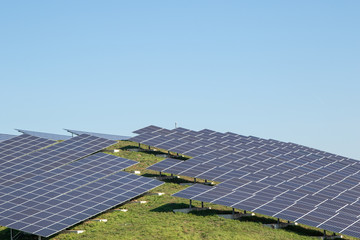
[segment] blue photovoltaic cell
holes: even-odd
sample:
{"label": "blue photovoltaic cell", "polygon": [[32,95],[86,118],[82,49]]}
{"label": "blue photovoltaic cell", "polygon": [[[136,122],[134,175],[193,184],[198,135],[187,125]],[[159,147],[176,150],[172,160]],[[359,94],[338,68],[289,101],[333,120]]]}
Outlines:
{"label": "blue photovoltaic cell", "polygon": [[0,186],[8,186],[46,171],[48,171],[86,156],[101,150],[117,142],[114,141],[100,138],[84,134],[70,139],[41,150],[29,154],[6,162],[0,163]]}
{"label": "blue photovoltaic cell", "polygon": [[146,141],[148,141],[157,137],[161,135],[155,135],[151,133],[145,133],[128,139],[130,141],[132,141],[142,143]]}
{"label": "blue photovoltaic cell", "polygon": [[132,132],[136,134],[141,134],[149,132],[154,132],[162,129],[162,128],[152,125],[148,126],[137,130],[135,131]]}
{"label": "blue photovoltaic cell", "polygon": [[27,130],[15,129],[18,131],[22,133],[34,136],[43,138],[57,141],[60,140],[66,140],[71,138],[71,136],[56,134],[41,132]]}
{"label": "blue photovoltaic cell", "polygon": [[14,137],[10,139],[0,142],[0,164],[4,163],[7,167],[10,163],[9,162],[14,159],[32,152],[50,145],[51,144],[55,143],[54,141],[42,138],[31,136],[26,134],[22,134],[22,135]]}
{"label": "blue photovoltaic cell", "polygon": [[85,134],[102,138],[110,140],[116,140],[114,141],[121,140],[127,140],[131,137],[127,136],[118,135],[108,134],[101,133],[89,132],[76,130],[64,129],[67,131],[76,135],[78,135]]}
{"label": "blue photovoltaic cell", "polygon": [[182,160],[180,160],[168,158],[169,159],[166,159],[148,167],[147,169],[161,172],[168,168],[173,166],[182,162]]}

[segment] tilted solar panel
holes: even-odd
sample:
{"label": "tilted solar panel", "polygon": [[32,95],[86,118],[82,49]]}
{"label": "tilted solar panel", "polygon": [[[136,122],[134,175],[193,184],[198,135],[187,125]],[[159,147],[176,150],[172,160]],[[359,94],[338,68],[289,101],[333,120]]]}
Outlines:
{"label": "tilted solar panel", "polygon": [[14,159],[25,155],[45,147],[55,143],[55,141],[50,140],[42,138],[31,136],[26,134],[22,134],[22,135],[14,137],[10,139],[0,142],[0,164],[7,163],[8,166],[8,162]]}
{"label": "tilted solar panel", "polygon": [[134,161],[106,154],[99,153],[80,160],[22,181],[14,185],[11,188],[7,187],[0,189],[2,194],[0,198],[0,215],[1,213],[0,225],[30,233],[46,237],[54,234],[75,224],[131,199],[162,184],[162,182],[155,180],[120,171],[125,168],[137,163]]}
{"label": "tilted solar panel", "polygon": [[127,136],[118,135],[110,134],[99,133],[83,131],[76,130],[64,129],[67,131],[76,135],[78,135],[85,134],[102,138],[112,140],[127,140],[131,137]]}
{"label": "tilted solar panel", "polygon": [[161,172],[168,168],[169,167],[180,163],[182,160],[173,159],[169,158],[168,158],[164,160],[152,165],[146,169],[158,171]]}
{"label": "tilted solar panel", "polygon": [[132,133],[141,134],[149,132],[154,132],[162,129],[162,128],[152,125],[148,126],[137,130],[136,131],[132,131],[134,132]]}
{"label": "tilted solar panel", "polygon": [[6,134],[1,134],[0,132],[0,142],[3,141],[10,139],[14,137],[16,137],[16,135]]}
{"label": "tilted solar panel", "polygon": [[71,138],[71,136],[64,135],[58,134],[49,133],[33,131],[28,130],[16,129],[18,131],[22,133],[34,136],[43,138],[57,141],[62,140],[66,140]]}
{"label": "tilted solar panel", "polygon": [[117,142],[114,141],[100,138],[84,134],[70,139],[41,150],[29,154],[21,157],[10,160],[6,162],[0,163],[0,186],[9,186],[18,182],[36,175],[53,169],[99,151]]}

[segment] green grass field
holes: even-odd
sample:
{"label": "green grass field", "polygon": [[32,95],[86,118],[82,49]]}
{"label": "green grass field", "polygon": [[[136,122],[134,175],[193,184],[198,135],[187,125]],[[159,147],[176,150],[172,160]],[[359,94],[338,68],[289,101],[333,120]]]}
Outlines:
{"label": "green grass field", "polygon": [[[226,212],[231,213],[231,209],[227,207],[205,203],[205,207],[211,207],[211,210],[186,214],[182,213],[172,213],[173,209],[188,207],[189,200],[170,196],[174,193],[187,187],[177,184],[180,182],[186,182],[193,179],[187,178],[182,178],[169,181],[150,192],[165,192],[164,196],[146,195],[137,199],[148,201],[147,204],[129,203],[115,207],[118,208],[126,208],[129,212],[107,212],[95,217],[108,219],[107,223],[93,222],[84,222],[71,228],[86,230],[83,234],[58,234],[48,239],[55,240],[83,240],[87,239],[94,240],[143,239],[227,239],[262,240],[266,239],[281,240],[297,239],[301,240],[320,239],[315,236],[322,236],[322,230],[302,225],[294,226],[290,226],[284,229],[273,229],[263,226],[263,223],[275,223],[277,219],[257,214],[253,217],[244,218],[240,220],[229,220],[218,217],[216,214]],[[144,169],[147,167],[163,159],[152,154],[147,153],[126,151],[127,149],[138,145],[132,142],[122,141],[117,144],[109,148],[109,153],[116,148],[124,149],[117,153],[110,153],[118,156],[138,161],[140,163],[125,170],[128,171],[140,170],[142,175],[147,176],[153,176],[158,173]],[[10,239],[9,229],[0,226],[0,239]],[[200,202],[193,201],[193,205],[200,206]],[[26,239],[38,239],[33,236],[27,236]],[[355,239],[357,238],[346,237],[346,239]]]}

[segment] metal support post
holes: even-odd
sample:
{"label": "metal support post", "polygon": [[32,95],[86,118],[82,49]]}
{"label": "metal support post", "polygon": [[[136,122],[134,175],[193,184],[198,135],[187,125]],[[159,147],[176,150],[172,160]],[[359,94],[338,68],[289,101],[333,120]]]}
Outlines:
{"label": "metal support post", "polygon": [[326,230],[324,230],[324,237],[326,237]]}
{"label": "metal support post", "polygon": [[277,220],[277,224],[280,224],[280,221],[278,217]]}
{"label": "metal support post", "polygon": [[205,183],[207,183],[207,179],[205,179]]}
{"label": "metal support post", "polygon": [[42,237],[40,236],[38,236],[38,240],[41,240]]}
{"label": "metal support post", "polygon": [[196,178],[194,178],[194,183],[196,183]]}
{"label": "metal support post", "polygon": [[201,207],[204,208],[204,202],[201,202]]}
{"label": "metal support post", "polygon": [[245,209],[244,212],[245,215],[247,213]]}
{"label": "metal support post", "polygon": [[161,170],[159,173],[160,177],[162,176]]}
{"label": "metal support post", "polygon": [[235,213],[235,209],[233,207],[232,209],[232,215],[236,214]]}
{"label": "metal support post", "polygon": [[192,206],[192,200],[190,198],[189,203],[189,207],[191,210]]}
{"label": "metal support post", "polygon": [[13,240],[13,229],[10,228],[10,240]]}

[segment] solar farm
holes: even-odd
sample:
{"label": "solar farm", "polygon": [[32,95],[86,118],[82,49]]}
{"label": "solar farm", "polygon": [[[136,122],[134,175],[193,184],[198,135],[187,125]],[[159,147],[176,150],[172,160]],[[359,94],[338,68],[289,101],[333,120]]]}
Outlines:
{"label": "solar farm", "polygon": [[0,210],[0,239],[157,239],[161,238],[184,239],[332,239],[340,238],[357,239],[360,235],[360,185],[360,163],[355,160],[293,143],[242,135],[230,132],[222,133],[206,129],[195,131],[183,128],[167,129],[151,125],[134,131],[134,137],[96,133],[65,129],[73,136],[43,133],[19,129],[20,135],[0,134],[0,163],[1,167]]}

